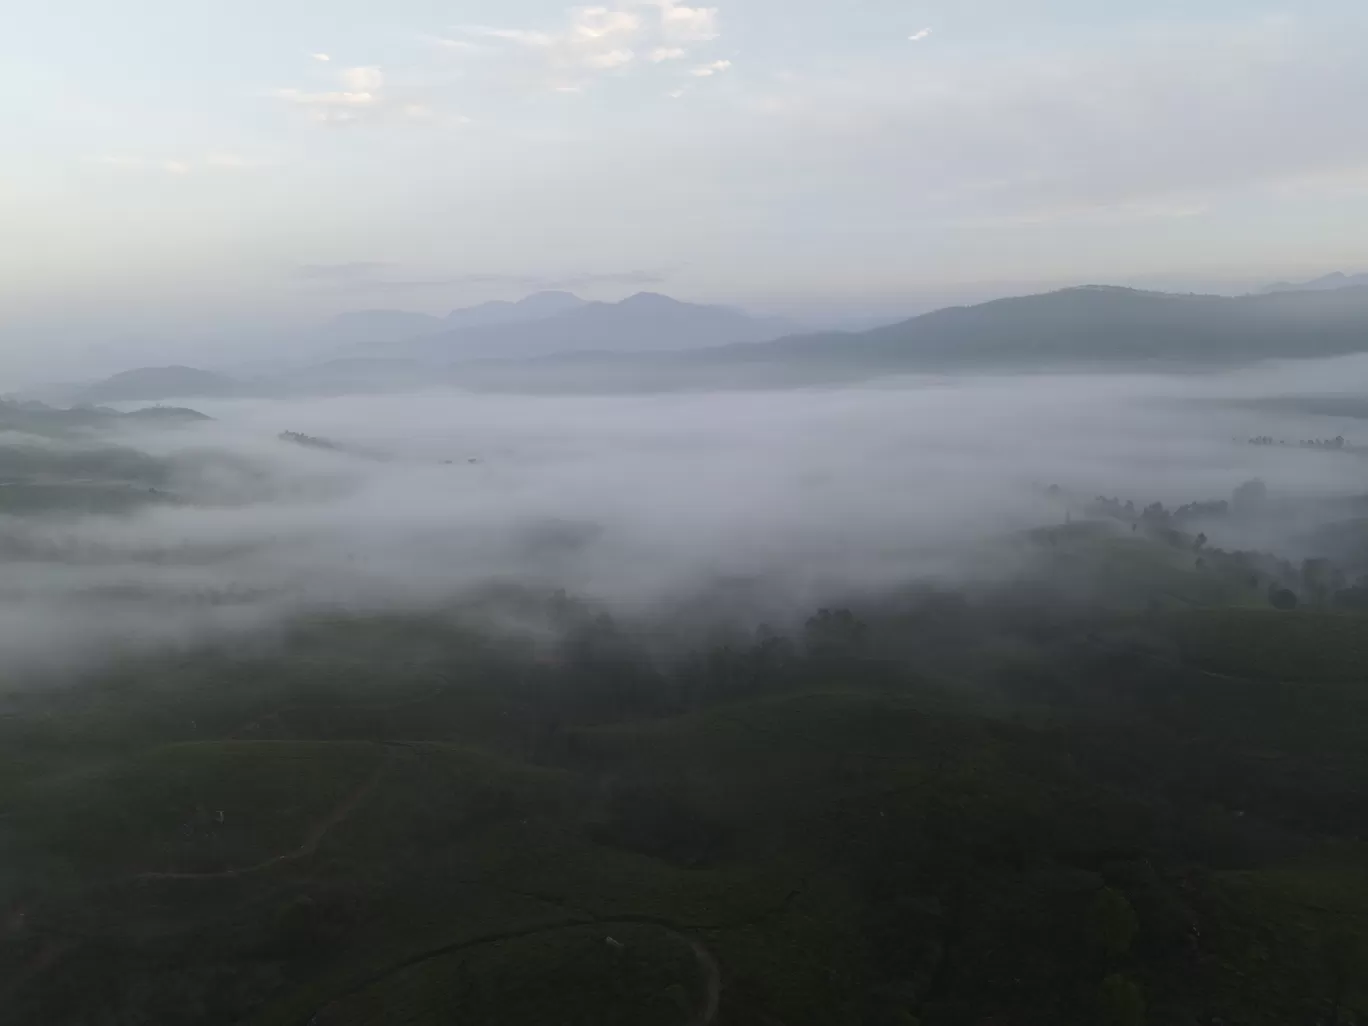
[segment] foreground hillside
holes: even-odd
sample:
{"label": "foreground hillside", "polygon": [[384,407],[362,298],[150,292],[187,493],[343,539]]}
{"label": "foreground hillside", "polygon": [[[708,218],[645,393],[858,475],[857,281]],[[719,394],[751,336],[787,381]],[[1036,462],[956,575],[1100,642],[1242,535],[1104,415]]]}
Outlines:
{"label": "foreground hillside", "polygon": [[[557,624],[553,647],[484,633],[467,606],[428,616],[311,619],[270,641],[127,661],[67,690],[13,690],[0,720],[0,998],[10,1023],[487,1024],[1064,1024],[1357,1022],[1368,1015],[1368,852],[1368,706],[1360,614],[1319,608],[1289,612],[1191,587],[1162,546],[1119,538],[1125,557],[1100,556],[1112,543],[1077,530],[1036,537],[1044,562],[1029,587],[967,595],[920,590],[854,610],[819,611],[796,631],[740,634],[664,654],[632,629],[567,600],[511,593],[493,600],[505,618]],[[1148,561],[1168,569],[1068,602],[1080,561],[1117,573]]]}

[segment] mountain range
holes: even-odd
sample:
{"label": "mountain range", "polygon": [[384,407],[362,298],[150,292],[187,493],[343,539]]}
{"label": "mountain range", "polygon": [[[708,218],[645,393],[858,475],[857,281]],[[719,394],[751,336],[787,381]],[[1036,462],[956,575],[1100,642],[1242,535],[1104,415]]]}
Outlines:
{"label": "mountain range", "polygon": [[717,355],[729,361],[795,360],[851,362],[894,370],[991,365],[1011,370],[1045,366],[1161,363],[1195,366],[1233,365],[1274,358],[1328,357],[1368,351],[1368,287],[1348,287],[1335,290],[1282,292],[1240,297],[1152,292],[1109,286],[1083,286],[1043,294],[1006,298],[972,306],[945,308],[899,323],[852,335],[824,334],[796,337],[745,347],[728,347]]}
{"label": "mountain range", "polygon": [[454,311],[444,318],[402,311],[374,310],[341,315],[326,325],[325,334],[343,347],[338,356],[402,359],[441,364],[473,359],[519,359],[582,351],[642,352],[693,348],[773,339],[794,331],[794,325],[781,319],[756,317],[732,308],[686,303],[656,293],[640,293],[616,303],[588,302],[566,292],[541,292],[516,302],[493,302]]}
{"label": "mountain range", "polygon": [[523,323],[545,319],[588,305],[586,301],[568,292],[545,291],[533,294],[517,301],[493,301],[454,310],[444,317],[396,309],[376,309],[346,312],[332,318],[318,331],[322,339],[344,346],[353,346],[365,351],[404,340],[461,330]]}
{"label": "mountain range", "polygon": [[1237,297],[1149,292],[1117,287],[1087,286],[940,310],[866,332],[793,335],[761,341],[767,322],[721,307],[700,307],[645,293],[616,304],[586,303],[549,318],[447,332],[395,344],[386,356],[326,361],[286,376],[243,383],[191,368],[147,368],[118,375],[83,392],[82,401],[148,400],[228,394],[336,394],[446,383],[473,388],[537,389],[650,389],[692,387],[772,387],[857,380],[885,374],[965,369],[1030,370],[1073,367],[1191,369],[1244,365],[1266,359],[1320,358],[1368,352],[1368,286],[1269,293]]}
{"label": "mountain range", "polygon": [[656,354],[600,354],[452,366],[450,374],[455,383],[472,388],[551,390],[561,388],[630,390],[634,389],[803,386],[862,380],[888,374],[969,370],[1018,371],[1071,369],[1157,369],[1173,371],[1239,366],[1269,359],[1323,358],[1368,352],[1368,286],[1235,297],[1161,293],[1106,286],[1087,286],[939,310],[899,323],[857,333],[815,333],[762,342]]}
{"label": "mountain range", "polygon": [[1261,291],[1268,293],[1300,291],[1329,291],[1352,287],[1368,286],[1368,273],[1347,275],[1342,272],[1335,272],[1302,283],[1278,282],[1266,287]]}
{"label": "mountain range", "polygon": [[240,391],[241,383],[232,377],[214,372],[185,366],[167,366],[139,368],[119,373],[81,390],[77,398],[82,405],[96,405],[110,402],[153,401],[169,398],[205,398],[229,396]]}

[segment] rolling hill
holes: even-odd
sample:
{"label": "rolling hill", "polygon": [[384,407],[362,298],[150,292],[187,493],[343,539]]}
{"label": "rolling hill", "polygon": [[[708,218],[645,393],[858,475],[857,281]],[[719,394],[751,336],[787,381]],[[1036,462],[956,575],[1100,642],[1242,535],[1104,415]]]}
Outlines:
{"label": "rolling hill", "polygon": [[939,310],[869,331],[784,334],[784,321],[755,317],[729,308],[685,303],[646,292],[616,303],[586,303],[544,319],[448,331],[385,345],[364,359],[333,360],[249,384],[183,366],[129,371],[86,389],[79,397],[84,403],[237,394],[343,394],[448,383],[476,389],[520,391],[631,391],[721,387],[770,388],[833,384],[891,374],[964,370],[1023,371],[1071,369],[1180,371],[1242,366],[1270,359],[1313,359],[1368,353],[1368,286],[1239,296],[1159,293],[1107,286],[1087,286]]}
{"label": "rolling hill", "polygon": [[78,403],[87,404],[132,401],[155,401],[174,398],[202,398],[228,396],[240,390],[240,382],[219,373],[183,366],[137,368],[120,373],[84,388],[77,396]]}
{"label": "rolling hill", "polygon": [[1244,364],[1264,359],[1330,357],[1368,351],[1368,286],[1326,292],[1296,292],[1240,297],[1155,293],[1115,287],[1085,286],[1044,294],[1003,299],[973,306],[942,309],[907,321],[857,334],[826,334],[792,337],[754,346],[734,346],[698,354],[703,358],[732,362],[796,360],[862,366],[893,371],[988,365],[1016,369],[1072,364],[1103,365],[1162,363],[1211,366]]}
{"label": "rolling hill", "polygon": [[447,330],[529,322],[555,316],[588,305],[585,301],[571,293],[560,291],[541,291],[517,301],[491,301],[471,307],[454,310],[444,319]]}
{"label": "rolling hill", "polygon": [[452,365],[451,378],[466,387],[523,390],[615,390],[735,387],[757,388],[802,386],[861,380],[888,374],[963,370],[1026,371],[1080,368],[1190,370],[1247,365],[1266,359],[1324,358],[1368,352],[1368,287],[1236,297],[1155,293],[1115,287],[1089,286],[934,311],[902,322],[859,333],[830,332],[788,336],[772,340],[657,353],[585,352],[522,360],[510,359]]}
{"label": "rolling hill", "polygon": [[1283,281],[1268,286],[1261,291],[1268,293],[1299,291],[1328,291],[1351,287],[1368,286],[1368,273],[1346,275],[1342,272],[1333,272],[1306,282],[1295,283]]}
{"label": "rolling hill", "polygon": [[468,327],[416,339],[387,349],[386,354],[446,363],[483,359],[523,359],[583,352],[647,353],[754,342],[776,338],[792,330],[790,323],[777,319],[755,317],[733,308],[686,303],[656,293],[640,293],[616,303],[584,303],[540,319]]}

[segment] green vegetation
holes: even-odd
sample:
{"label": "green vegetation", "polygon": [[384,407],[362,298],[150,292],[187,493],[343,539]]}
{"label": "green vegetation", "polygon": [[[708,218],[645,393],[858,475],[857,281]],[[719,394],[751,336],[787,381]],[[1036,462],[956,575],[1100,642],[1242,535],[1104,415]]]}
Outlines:
{"label": "green vegetation", "polygon": [[1171,627],[1186,659],[1202,669],[1248,678],[1340,682],[1355,682],[1363,679],[1368,663],[1368,636],[1361,615],[1305,610],[1285,614],[1276,610],[1222,609],[1173,616]]}
{"label": "green vegetation", "polygon": [[[581,601],[505,588],[430,613],[304,616],[272,633],[165,653],[129,654],[60,687],[13,689],[0,714],[0,992],[8,1022],[362,1026],[393,1022],[905,1026],[1343,1023],[1368,1018],[1368,853],[1368,683],[1362,651],[1368,618],[1322,587],[1334,568],[1224,551],[1179,526],[1187,516],[1224,516],[1214,507],[1126,515],[1125,508],[1018,537],[1007,548],[1017,574],[992,588],[913,588],[845,608],[821,609],[793,627],[710,633],[618,620]],[[1297,590],[1298,610],[1275,609],[1269,586]],[[535,631],[491,632],[498,622],[536,626]]]}

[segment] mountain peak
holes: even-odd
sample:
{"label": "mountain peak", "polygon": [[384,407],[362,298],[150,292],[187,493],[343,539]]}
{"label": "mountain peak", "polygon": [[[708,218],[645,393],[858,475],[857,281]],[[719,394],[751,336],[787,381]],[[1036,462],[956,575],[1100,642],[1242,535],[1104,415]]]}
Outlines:
{"label": "mountain peak", "polygon": [[647,291],[643,291],[630,296],[623,300],[617,305],[627,307],[652,307],[663,308],[689,305],[661,293]]}
{"label": "mountain peak", "polygon": [[1265,293],[1300,291],[1332,291],[1345,288],[1368,285],[1368,273],[1362,273],[1349,275],[1341,271],[1336,271],[1305,282],[1295,282],[1281,281],[1268,286],[1261,290]]}
{"label": "mountain peak", "polygon": [[240,383],[229,377],[215,372],[179,365],[166,366],[136,368],[122,372],[86,388],[80,394],[80,401],[87,404],[133,400],[154,401],[171,398],[208,397],[230,395]]}
{"label": "mountain peak", "polygon": [[499,300],[482,303],[475,306],[454,310],[445,318],[448,326],[469,328],[529,321],[557,315],[586,305],[585,301],[570,292],[553,290],[535,292],[516,301]]}

